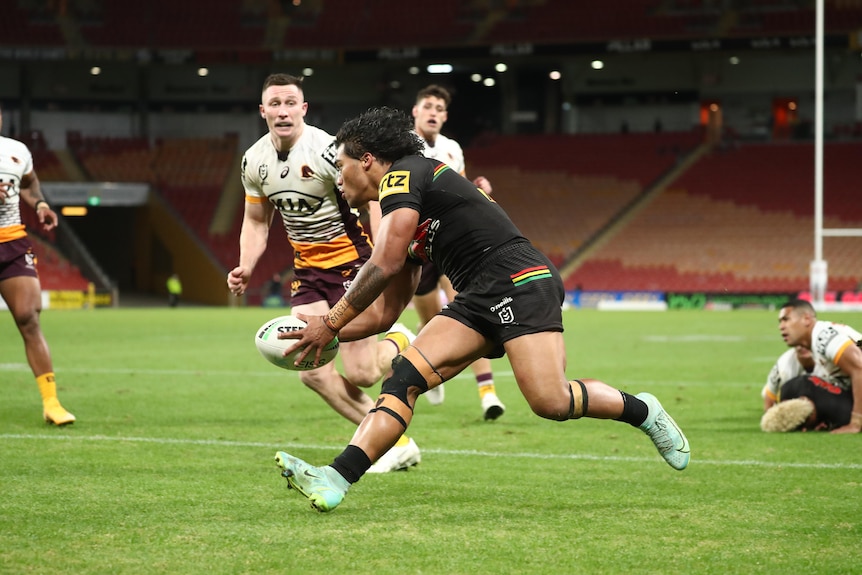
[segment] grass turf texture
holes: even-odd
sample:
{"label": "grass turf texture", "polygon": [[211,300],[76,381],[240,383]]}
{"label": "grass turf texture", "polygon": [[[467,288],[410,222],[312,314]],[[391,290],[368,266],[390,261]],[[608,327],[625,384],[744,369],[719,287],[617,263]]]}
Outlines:
{"label": "grass turf texture", "polygon": [[[53,353],[61,400],[79,418],[75,425],[58,430],[42,423],[37,391],[10,316],[0,323],[2,400],[0,404],[0,573],[154,574],[273,573],[688,573],[853,573],[862,561],[860,506],[862,495],[862,437],[821,434],[765,434],[759,431],[760,390],[770,367],[785,347],[777,332],[777,312],[565,312],[569,377],[596,377],[629,392],[653,391],[685,430],[692,446],[692,464],[678,473],[662,462],[647,436],[623,423],[602,421],[550,422],[531,414],[504,360],[495,361],[495,381],[508,412],[497,422],[483,422],[471,371],[448,383],[445,404],[434,408],[421,398],[410,432],[424,452],[422,464],[410,471],[362,478],[334,513],[315,514],[304,499],[287,489],[271,458],[281,448],[317,464],[329,463],[351,437],[354,426],[334,413],[292,373],[269,365],[253,347],[254,330],[279,310],[208,308],[45,311],[42,323]],[[821,318],[862,326],[862,314],[822,314]]]}

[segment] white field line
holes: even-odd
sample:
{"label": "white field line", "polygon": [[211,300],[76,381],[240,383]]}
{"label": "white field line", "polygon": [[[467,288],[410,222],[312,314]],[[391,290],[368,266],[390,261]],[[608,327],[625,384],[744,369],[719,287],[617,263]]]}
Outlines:
{"label": "white field line", "polygon": [[[275,367],[271,370],[259,371],[247,371],[184,369],[114,368],[86,368],[74,367],[68,368],[56,367],[57,374],[70,373],[119,375],[141,374],[146,375],[216,376],[247,377],[277,377],[292,373],[299,373],[286,370],[281,370]],[[1,363],[0,372],[30,372],[29,366],[25,364]],[[474,379],[472,372],[463,372],[452,379]],[[513,377],[513,371],[495,371],[493,375],[501,377]]]}
{"label": "white field line", "polygon": [[[328,451],[332,452],[340,450],[344,446],[339,446],[288,442],[279,444],[259,442],[246,442],[215,440],[203,440],[172,438],[114,437],[97,435],[85,436],[38,434],[0,434],[0,440],[11,442],[18,440],[27,441],[39,440],[54,441],[122,442],[135,443],[145,443],[169,445],[195,445],[219,447],[265,448],[276,450],[289,450],[302,449]],[[523,452],[495,452],[475,450],[453,450],[422,448],[423,453],[453,456],[555,460],[581,460],[605,462],[649,462],[662,461],[657,457],[634,457],[604,456],[585,454],[554,454]],[[848,463],[780,462],[749,460],[710,460],[694,459],[690,465],[694,466],[707,465],[741,467],[823,469],[850,470],[862,470],[862,464]]]}

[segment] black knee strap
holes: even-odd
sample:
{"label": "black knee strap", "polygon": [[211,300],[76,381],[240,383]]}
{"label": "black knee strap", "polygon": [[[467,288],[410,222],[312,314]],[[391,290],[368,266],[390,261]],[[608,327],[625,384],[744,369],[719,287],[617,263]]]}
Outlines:
{"label": "black knee strap", "polygon": [[579,380],[573,380],[578,383],[581,389],[582,397],[582,414],[575,417],[575,401],[571,384],[570,385],[570,398],[571,396],[570,404],[569,419],[577,419],[586,415],[588,411],[588,396],[585,384]]}
{"label": "black knee strap", "polygon": [[389,394],[396,397],[409,407],[410,407],[407,396],[409,387],[416,387],[420,389],[420,393],[425,393],[428,389],[427,383],[424,378],[410,361],[399,355],[392,361],[393,372],[392,376],[384,381],[381,387],[381,394]]}
{"label": "black knee strap", "polygon": [[391,409],[384,406],[382,407],[376,407],[370,410],[369,409],[369,413],[380,412],[385,413],[389,415],[398,421],[405,430],[406,430],[408,426],[406,422],[398,413]]}

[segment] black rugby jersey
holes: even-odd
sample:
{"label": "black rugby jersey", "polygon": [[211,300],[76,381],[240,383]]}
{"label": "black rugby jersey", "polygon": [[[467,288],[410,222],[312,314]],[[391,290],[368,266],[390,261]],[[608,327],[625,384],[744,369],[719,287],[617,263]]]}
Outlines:
{"label": "black rugby jersey", "polygon": [[826,423],[829,429],[832,429],[846,425],[850,422],[853,401],[851,391],[843,389],[817,376],[810,375],[796,377],[784,383],[781,389],[781,401],[807,396],[814,404],[817,412],[817,424]]}
{"label": "black rugby jersey", "polygon": [[474,184],[440,161],[418,156],[407,156],[395,162],[381,180],[379,190],[380,205],[384,216],[398,208],[409,207],[419,212],[419,224],[410,256],[433,261],[451,281],[456,292],[464,289],[472,272],[486,255],[498,247],[515,240],[524,240],[523,236],[502,208],[489,196],[477,188]]}

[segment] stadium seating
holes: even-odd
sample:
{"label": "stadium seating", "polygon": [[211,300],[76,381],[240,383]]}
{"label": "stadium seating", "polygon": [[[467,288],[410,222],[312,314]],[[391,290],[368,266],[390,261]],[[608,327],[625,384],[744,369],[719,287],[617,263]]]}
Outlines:
{"label": "stadium seating", "polygon": [[612,220],[614,216],[662,175],[676,165],[680,155],[688,152],[698,145],[700,137],[696,132],[686,133],[637,134],[561,135],[545,136],[533,135],[496,137],[466,151],[470,177],[484,175],[492,182],[495,198],[507,211],[521,230],[537,244],[558,266]]}
{"label": "stadium seating", "polygon": [[[247,304],[256,305],[260,304],[263,298],[263,292],[274,273],[283,273],[293,267],[293,250],[288,240],[282,224],[280,218],[276,216],[270,229],[267,245],[267,249],[257,264],[247,291]],[[219,235],[209,235],[207,241],[216,257],[227,271],[232,269],[239,263],[239,240],[243,215],[242,208],[236,214],[232,228],[229,232]],[[285,291],[289,294],[287,283]]]}
{"label": "stadium seating", "polygon": [[156,180],[153,165],[153,153],[145,138],[80,137],[71,132],[67,137],[67,144],[87,175],[94,181],[137,182],[154,183]]}
{"label": "stadium seating", "polygon": [[[733,149],[714,151],[673,184],[673,189],[661,195],[596,252],[566,280],[569,287],[579,284],[585,289],[758,292],[793,292],[808,288],[814,238],[813,207],[813,147],[809,144],[747,144]],[[828,143],[824,154],[826,159],[824,227],[862,227],[862,217],[852,187],[855,176],[854,160],[862,156],[862,144]],[[859,262],[862,257],[862,237],[826,237],[823,243],[823,256],[829,265],[829,287],[835,290],[854,290],[860,278]]]}
{"label": "stadium seating", "polygon": [[[813,256],[813,147],[812,143],[781,142],[749,144],[718,148],[699,161],[615,235],[610,235],[566,281],[569,290],[579,284],[586,290],[615,290],[793,292],[808,287],[809,263]],[[618,213],[698,143],[698,134],[618,134],[583,136],[534,136],[500,137],[466,151],[472,176],[485,175],[493,182],[495,199],[511,214],[514,221],[558,266],[611,225]],[[862,142],[827,142],[824,153],[824,200],[825,228],[862,227],[862,202],[858,202],[858,158],[862,157]],[[862,237],[828,237],[824,239],[824,257],[829,263],[830,286],[837,290],[855,289],[861,273]]]}
{"label": "stadium seating", "polygon": [[[181,2],[162,0],[134,3],[105,0],[66,0],[60,2],[10,0],[0,20],[0,33],[8,46],[49,46],[78,45],[125,48],[144,47],[197,50],[201,59],[208,52],[233,61],[245,61],[251,52],[263,55],[274,47],[376,50],[387,47],[531,43],[605,42],[614,40],[707,38],[752,35],[809,35],[814,27],[813,3],[783,0],[760,0],[733,3],[704,0],[631,0],[607,3],[588,3],[565,0],[470,0],[439,0],[434,4],[433,25],[417,15],[411,3],[400,0],[377,0],[363,3],[352,0],[331,0],[299,3],[264,0],[189,0]],[[829,34],[852,33],[862,27],[862,7],[854,0],[826,0],[826,24]],[[189,25],[204,20],[206,25]]]}
{"label": "stadium seating", "polygon": [[65,40],[51,10],[47,10],[47,2],[26,2],[19,0],[13,0],[8,2],[4,2],[0,19],[0,37],[4,46],[23,46],[27,47],[42,46],[64,46]]}
{"label": "stadium seating", "polygon": [[46,233],[41,231],[35,213],[31,210],[22,210],[22,220],[27,227],[29,239],[33,245],[37,260],[37,266],[42,290],[76,290],[83,291],[87,290],[89,282],[83,275],[77,266],[73,265],[63,254],[54,247],[55,235],[53,231]]}
{"label": "stadium seating", "polygon": [[285,36],[285,47],[299,47],[308,46],[334,48],[378,49],[382,46],[394,47],[415,46],[432,46],[460,44],[473,32],[474,23],[456,21],[459,2],[452,0],[434,2],[432,25],[417,15],[415,5],[401,0],[378,0],[358,7],[354,0],[328,0],[323,3],[320,11],[312,21],[304,20],[294,21]]}
{"label": "stadium seating", "polygon": [[40,181],[67,181],[70,179],[64,167],[55,153],[47,147],[47,144],[41,131],[34,130],[21,136],[20,141],[28,146],[33,158],[33,164]]}
{"label": "stadium seating", "polygon": [[[151,147],[145,139],[86,137],[71,133],[67,139],[71,149],[94,180],[150,183],[164,198],[184,223],[226,270],[231,269],[238,263],[238,245],[244,206],[240,203],[233,217],[233,223],[229,231],[223,234],[212,234],[210,230],[215,211],[237,153],[237,137],[230,134],[220,138],[191,138],[159,139]],[[292,266],[292,249],[277,219],[271,229],[268,249],[258,264],[249,289],[249,301],[253,302],[275,271],[280,273]]]}
{"label": "stadium seating", "polygon": [[164,48],[218,50],[261,47],[265,34],[265,19],[244,18],[242,3],[228,0],[191,1],[179,2],[168,0],[149,0],[142,3],[108,1],[96,2],[93,8],[85,13],[79,12],[78,22],[81,34],[87,43],[96,46],[134,47],[139,46],[158,46]]}

